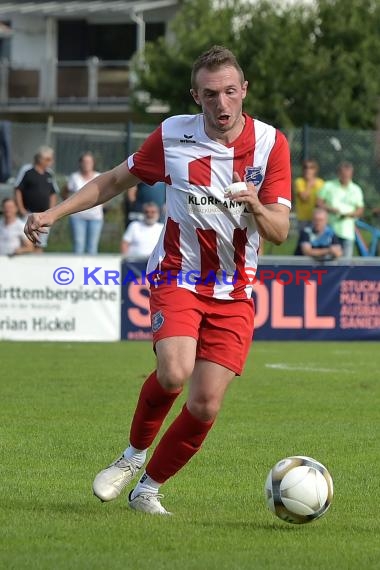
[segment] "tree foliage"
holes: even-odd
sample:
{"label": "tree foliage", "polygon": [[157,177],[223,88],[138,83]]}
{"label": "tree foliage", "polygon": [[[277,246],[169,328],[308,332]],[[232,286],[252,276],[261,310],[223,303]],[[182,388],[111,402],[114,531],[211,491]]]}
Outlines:
{"label": "tree foliage", "polygon": [[318,0],[313,4],[291,4],[262,0],[251,2],[244,0],[182,0],[180,9],[172,22],[170,40],[161,39],[146,46],[145,66],[137,70],[137,90],[147,92],[150,98],[169,103],[171,113],[194,112],[195,106],[189,93],[192,61],[212,44],[226,45],[236,54],[246,74],[250,87],[245,106],[246,110],[256,116],[283,128],[308,124],[318,127],[331,128],[353,127],[362,128],[374,128],[380,97],[380,0]]}

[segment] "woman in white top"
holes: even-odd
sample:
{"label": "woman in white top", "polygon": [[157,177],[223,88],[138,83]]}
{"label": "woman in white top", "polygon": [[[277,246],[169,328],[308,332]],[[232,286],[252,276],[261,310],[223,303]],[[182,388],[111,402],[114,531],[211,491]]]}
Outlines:
{"label": "woman in white top", "polygon": [[[103,224],[103,206],[99,205],[81,212],[70,215],[70,223],[71,227],[74,253],[79,254],[97,254],[99,241]],[[87,150],[79,156],[79,170],[71,174],[65,187],[62,192],[64,200],[70,195],[79,191],[87,182],[92,180],[100,174],[95,169],[95,162],[93,154]]]}

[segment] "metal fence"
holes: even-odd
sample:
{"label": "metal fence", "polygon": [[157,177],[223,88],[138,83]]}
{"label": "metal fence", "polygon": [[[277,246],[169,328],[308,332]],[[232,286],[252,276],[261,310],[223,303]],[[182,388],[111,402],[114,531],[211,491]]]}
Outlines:
{"label": "metal fence", "polygon": [[[79,155],[85,150],[91,150],[96,158],[98,171],[104,171],[123,161],[128,154],[136,150],[156,125],[138,124],[57,124],[50,121],[46,123],[11,123],[11,144],[12,172],[14,176],[23,164],[31,161],[36,148],[42,144],[49,144],[56,150],[55,169],[59,178],[67,175],[76,169]],[[376,145],[376,131],[342,130],[329,130],[304,127],[303,129],[294,129],[286,131],[291,150],[293,177],[301,175],[302,158],[315,158],[320,166],[320,176],[325,179],[335,178],[337,165],[343,160],[350,160],[355,166],[354,180],[362,187],[368,209],[376,205],[380,207],[380,151]]]}
{"label": "metal fence", "polygon": [[320,164],[320,177],[326,180],[336,177],[336,172],[338,164],[343,161],[350,161],[354,166],[354,180],[362,187],[367,210],[374,206],[380,206],[380,150],[376,132],[348,129],[335,130],[311,128],[305,126],[304,128],[291,130],[286,133],[290,143],[292,158],[293,177],[301,176],[301,166],[303,158],[313,158]]}
{"label": "metal fence", "polygon": [[66,176],[76,169],[79,155],[85,150],[90,150],[95,154],[98,171],[104,171],[121,162],[129,153],[134,151],[155,127],[150,125],[114,124],[55,124],[49,121],[45,123],[19,123],[13,122],[11,126],[11,142],[12,172],[14,176],[23,164],[31,162],[36,149],[42,144],[47,144],[53,147],[56,155],[55,170],[58,176]]}

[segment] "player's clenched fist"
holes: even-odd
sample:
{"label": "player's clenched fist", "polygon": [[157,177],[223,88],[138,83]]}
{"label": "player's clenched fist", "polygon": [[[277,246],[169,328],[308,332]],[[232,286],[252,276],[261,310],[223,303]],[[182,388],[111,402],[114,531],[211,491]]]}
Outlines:
{"label": "player's clenched fist", "polygon": [[[253,183],[249,182],[245,182],[245,189],[240,190],[236,192],[227,192],[226,195],[228,197],[232,200],[239,203],[245,203],[247,208],[250,212],[254,214],[259,213],[262,207],[258,197],[257,191]],[[233,183],[240,183],[241,180],[237,172],[233,172]]]}
{"label": "player's clenched fist", "polygon": [[34,213],[29,215],[26,223],[24,228],[24,232],[27,237],[31,241],[35,244],[39,244],[39,234],[48,233],[48,229],[54,222],[53,216],[45,211],[40,213]]}

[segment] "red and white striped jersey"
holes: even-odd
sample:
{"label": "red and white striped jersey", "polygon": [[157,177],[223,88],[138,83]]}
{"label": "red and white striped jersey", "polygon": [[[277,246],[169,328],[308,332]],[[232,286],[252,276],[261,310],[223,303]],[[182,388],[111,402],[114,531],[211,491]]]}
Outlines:
{"label": "red and white striped jersey", "polygon": [[[233,182],[233,171],[237,172],[241,178],[255,183],[260,201],[264,204],[281,203],[291,208],[291,185],[290,160],[288,144],[284,135],[273,127],[245,115],[245,125],[239,137],[231,144],[225,145],[210,139],[205,132],[203,114],[174,116],[164,121],[146,140],[137,152],[128,157],[127,163],[130,172],[149,185],[161,180],[166,183],[166,222],[158,242],[148,262],[147,273],[157,270],[162,276],[169,272],[171,276],[179,273],[178,285],[197,293],[221,299],[250,298],[252,289],[247,281],[245,268],[250,277],[257,266],[259,238],[253,215],[242,205],[225,198],[223,190]],[[212,280],[209,275],[215,275],[217,279]]]}

